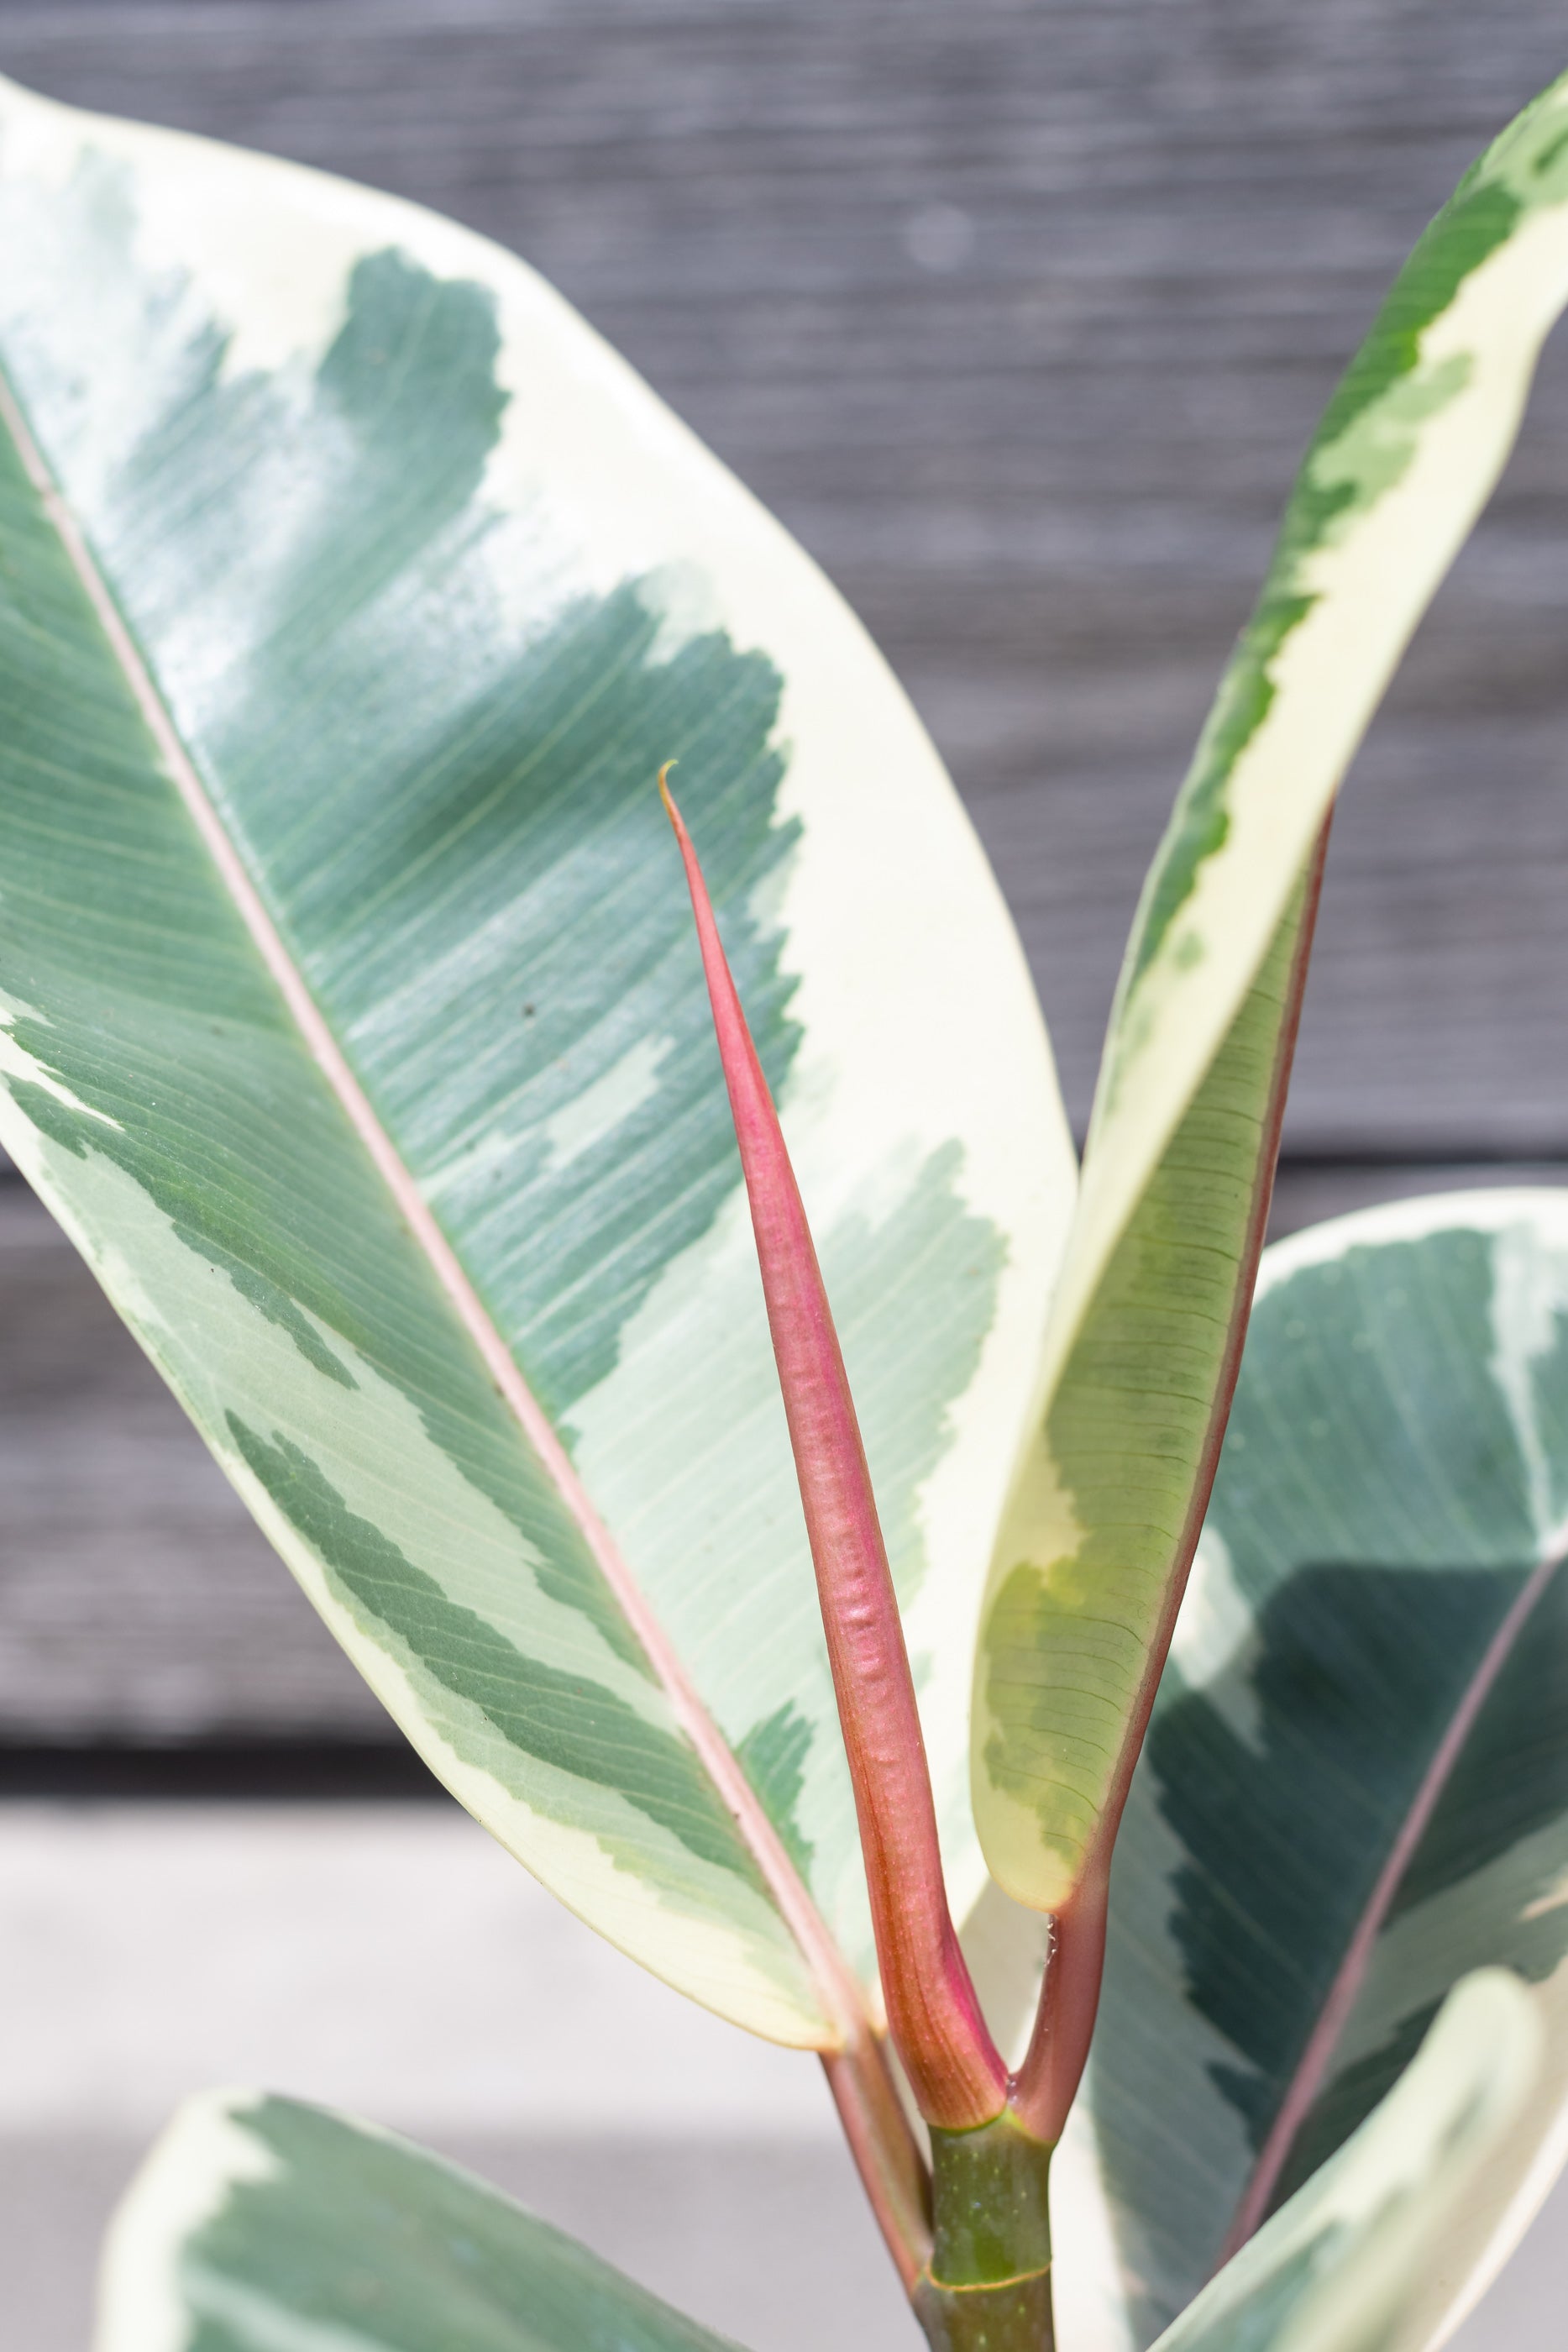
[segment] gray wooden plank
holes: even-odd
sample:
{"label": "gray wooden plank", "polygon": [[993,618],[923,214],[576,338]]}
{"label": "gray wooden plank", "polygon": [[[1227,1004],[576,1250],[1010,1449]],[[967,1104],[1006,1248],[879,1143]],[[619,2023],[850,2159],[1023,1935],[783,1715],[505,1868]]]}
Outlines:
{"label": "gray wooden plank", "polygon": [[[1556,0],[1323,0],[1310,11],[1276,0],[188,0],[188,5],[0,5],[0,67],[57,95],[270,148],[434,203],[528,254],[614,339],[818,553],[885,644],[948,755],[1019,913],[1082,1121],[1117,958],[1139,876],[1226,648],[1259,576],[1276,509],[1311,421],[1403,252],[1473,151],[1563,59]],[[1568,362],[1558,349],[1502,497],[1434,616],[1356,776],[1339,824],[1289,1133],[1299,1148],[1554,1150],[1568,1143],[1568,935],[1555,915],[1568,872],[1561,788],[1568,758]]]}
{"label": "gray wooden plank", "polygon": [[222,1735],[382,1739],[392,1735],[386,1717],[271,1550],[64,1234],[26,1191],[15,1181],[0,1189],[0,1740],[7,1744],[132,1740],[167,1744]]}

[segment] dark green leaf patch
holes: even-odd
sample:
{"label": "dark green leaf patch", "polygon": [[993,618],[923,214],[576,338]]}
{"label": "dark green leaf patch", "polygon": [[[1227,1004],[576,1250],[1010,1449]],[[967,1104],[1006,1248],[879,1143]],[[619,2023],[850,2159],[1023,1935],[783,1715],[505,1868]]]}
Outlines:
{"label": "dark green leaf patch", "polygon": [[[1239,1690],[1187,1695],[1162,1709],[1148,1743],[1149,1767],[1162,1784],[1162,1808],[1188,1856],[1176,1875],[1175,1934],[1185,1958],[1191,2001],[1226,2037],[1245,2064],[1214,2066],[1215,2080],[1245,2117],[1254,2147],[1265,2139],[1386,1857],[1475,1668],[1523,1580],[1523,1571],[1305,1565],[1275,1591],[1259,1619],[1259,1649],[1235,1670]],[[1256,1708],[1256,1736],[1244,1738],[1234,1727],[1242,1694]]]}
{"label": "dark green leaf patch", "polygon": [[235,2179],[217,2211],[196,2226],[179,2252],[177,2282],[193,2328],[187,2352],[255,2352],[256,2319],[278,2345],[300,2330],[337,2334],[371,2352],[734,2352],[720,2340],[632,2283],[577,2242],[515,2206],[495,2190],[409,2145],[291,2100],[270,2097],[244,2111],[236,2122],[268,2161],[264,2177]]}
{"label": "dark green leaf patch", "polygon": [[[1227,1641],[1194,1688],[1180,1636],[1161,1691],[1128,1817],[1138,1870],[1166,1874],[1134,1916],[1113,1888],[1111,1944],[1093,2095],[1103,2155],[1130,2230],[1129,2262],[1166,2282],[1144,2319],[1152,2334],[1209,2269],[1413,1801],[1496,1631],[1540,1556],[1539,1510],[1560,1511],[1568,1462],[1568,1356],[1560,1297],[1567,1223],[1523,1194],[1494,1230],[1464,1223],[1357,1241],[1270,1282],[1257,1303],[1207,1524],[1207,1620]],[[1354,2012],[1277,2188],[1277,2203],[1348,2136],[1398,2076],[1453,1977],[1490,1961],[1542,1978],[1568,1958],[1568,1910],[1552,1903],[1568,1859],[1568,1576],[1560,1570],[1536,1602],[1451,1769],[1393,1900],[1366,1983],[1368,2027]],[[1134,2069],[1159,2063],[1159,2041],[1186,2035],[1191,2067],[1154,2128]],[[1449,1904],[1416,1949],[1395,1942],[1417,1905]],[[1179,2192],[1155,2183],[1184,2147],[1193,2151]],[[1528,1451],[1513,1416],[1532,1416]]]}

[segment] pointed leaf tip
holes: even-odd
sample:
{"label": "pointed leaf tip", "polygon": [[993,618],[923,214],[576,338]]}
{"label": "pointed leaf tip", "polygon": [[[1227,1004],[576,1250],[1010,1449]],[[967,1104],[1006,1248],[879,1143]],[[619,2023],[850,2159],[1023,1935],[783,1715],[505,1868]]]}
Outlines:
{"label": "pointed leaf tip", "polygon": [[727,960],[695,852],[668,785],[668,762],[658,783],[685,864],[751,1212],[767,1308],[821,1601],[836,1696],[854,1792],[890,2032],[927,2121],[958,2130],[989,2121],[1004,2105],[1006,2074],[980,2012],[947,1907],[925,1746],[894,1592],[853,1402],[808,1223],[772,1101]]}

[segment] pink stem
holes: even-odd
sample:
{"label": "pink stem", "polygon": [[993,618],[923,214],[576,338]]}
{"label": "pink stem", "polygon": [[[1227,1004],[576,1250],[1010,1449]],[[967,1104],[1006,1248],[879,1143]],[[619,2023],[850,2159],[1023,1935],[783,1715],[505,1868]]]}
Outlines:
{"label": "pink stem", "polygon": [[924,2117],[938,2126],[960,2130],[991,2120],[1005,2104],[1006,2071],[986,2028],[948,1911],[924,1743],[896,1601],[853,1405],[811,1238],[776,1114],[725,956],[695,854],[661,771],[660,790],[684,859],[747,1187],[769,1323],[804,1510],[857,1811],[889,2029]]}
{"label": "pink stem", "polygon": [[865,2029],[846,2051],[822,2053],[822,2063],[844,2134],[872,2209],[907,2294],[914,2295],[931,2254],[930,2188],[926,2169],[893,2080],[883,2042]]}
{"label": "pink stem", "polygon": [[1047,1969],[1030,2041],[1013,2090],[1012,2105],[1023,2126],[1043,2144],[1053,2147],[1061,2139],[1086,2062],[1098,2007],[1108,1927],[1108,1868],[1111,1840],[1101,1840],[1093,1861],[1081,1878],[1069,1903],[1053,1914]]}

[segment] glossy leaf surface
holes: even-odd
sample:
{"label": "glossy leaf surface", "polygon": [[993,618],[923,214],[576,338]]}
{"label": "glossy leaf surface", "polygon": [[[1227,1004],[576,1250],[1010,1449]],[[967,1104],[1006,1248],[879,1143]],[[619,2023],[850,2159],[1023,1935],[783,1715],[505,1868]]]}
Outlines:
{"label": "glossy leaf surface", "polygon": [[1420,2352],[1428,2340],[1427,2311],[1434,2282],[1449,2268],[1449,2233],[1511,2125],[1530,2099],[1539,2053],[1539,2026],[1523,1990],[1502,1970],[1469,1978],[1450,1997],[1402,2081],[1356,2135],[1223,2272],[1160,2340],[1159,2352]]}
{"label": "glossy leaf surface", "polygon": [[1028,978],[993,884],[926,740],[862,633],[801,553],[548,288],[496,247],[415,209],[284,165],[74,112],[0,89],[0,356],[8,426],[0,435],[0,1136],[72,1234],[329,1623],[434,1768],[468,1807],[585,1918],[681,1989],[758,2032],[809,2045],[841,2040],[873,1970],[853,1814],[700,967],[653,778],[673,756],[822,1247],[904,1603],[957,1900],[978,1881],[963,1779],[976,1549],[998,1508],[1072,1185],[1071,1154]]}
{"label": "glossy leaf surface", "polygon": [[[1568,297],[1568,77],[1529,108],[1478,163],[1417,247],[1321,423],[1291,498],[1261,598],[1225,678],[1145,887],[1124,968],[1085,1157],[1080,1206],[1051,1315],[1035,1415],[993,1562],[977,1675],[973,1785],[990,1866],[1019,1900],[1065,1913],[1080,1884],[1102,1866],[1213,1459],[1213,1394],[1246,1302],[1249,1222],[1225,1200],[1252,1201],[1271,1147],[1259,1074],[1239,1100],[1225,1070],[1247,1034],[1289,1020],[1290,994],[1276,984],[1288,925],[1340,781],[1411,633],[1490,490],[1511,446],[1542,341]],[[1194,1252],[1191,1232],[1169,1213],[1201,1167],[1214,1227]],[[1218,1087],[1228,1098],[1218,1120],[1207,1097]]]}
{"label": "glossy leaf surface", "polygon": [[1298,1234],[1266,1254],[1234,1411],[1206,1528],[1116,1852],[1104,1995],[1082,2105],[1057,2160],[1063,2303],[1092,2352],[1149,2342],[1197,2291],[1228,2246],[1332,2154],[1396,2079],[1452,1984],[1474,1968],[1500,1963],[1527,1981],[1545,2051],[1536,2091],[1447,2231],[1444,2317],[1469,2303],[1506,2254],[1568,2152],[1568,1192],[1499,1191],[1392,1204]]}
{"label": "glossy leaf surface", "polygon": [[302,2103],[256,2094],[228,2094],[189,2101],[154,2147],[118,2212],[106,2246],[94,2352],[447,2352],[460,2344],[464,2352],[725,2352],[727,2342],[659,2301],[572,2240],[526,2212],[481,2182],[407,2142]]}

